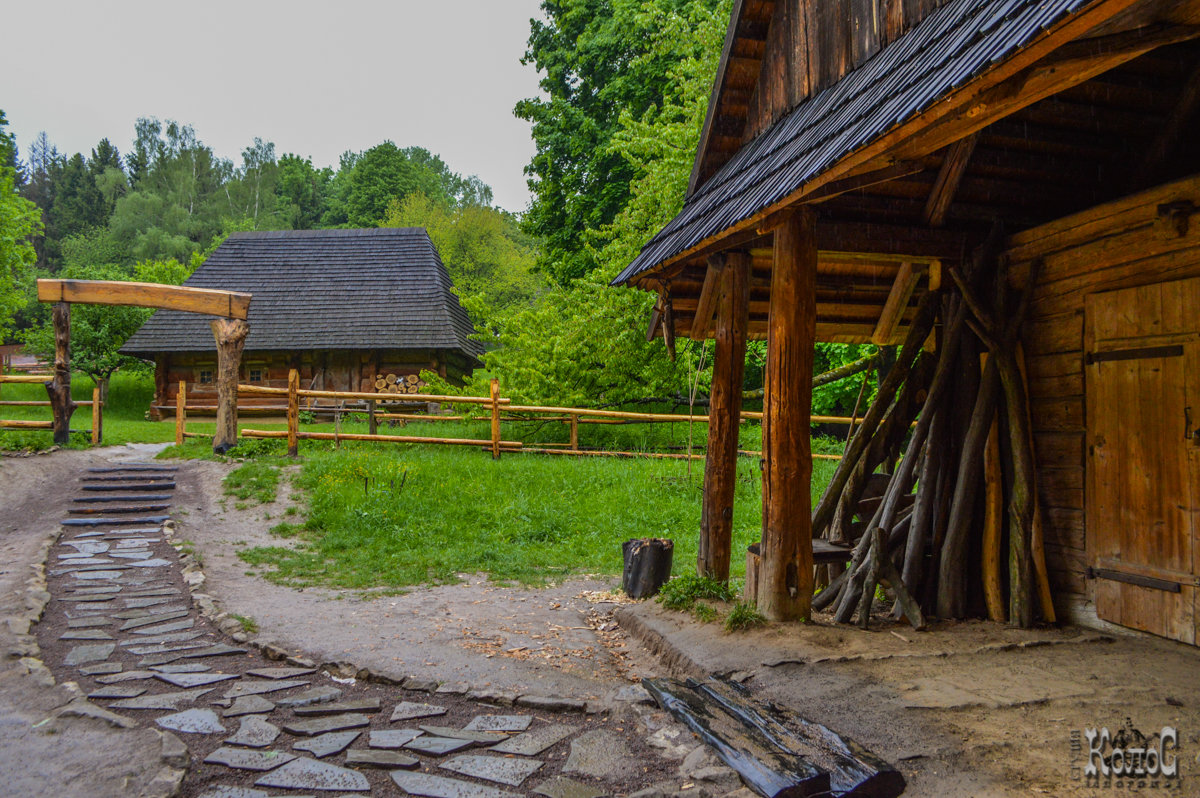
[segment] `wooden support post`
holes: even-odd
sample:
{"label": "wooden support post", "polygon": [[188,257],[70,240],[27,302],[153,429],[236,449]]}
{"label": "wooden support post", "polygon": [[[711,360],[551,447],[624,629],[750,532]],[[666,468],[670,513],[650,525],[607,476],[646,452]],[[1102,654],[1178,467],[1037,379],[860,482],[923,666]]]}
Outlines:
{"label": "wooden support post", "polygon": [[61,301],[54,304],[52,314],[55,338],[54,378],[45,384],[51,405],[53,420],[53,437],[55,445],[65,445],[69,442],[70,420],[76,406],[71,396],[70,339],[70,304]]}
{"label": "wooden support post", "polygon": [[92,407],[92,444],[95,445],[101,443],[103,437],[102,420],[102,412],[103,404],[101,398],[101,392],[98,385],[93,388]]}
{"label": "wooden support post", "polygon": [[714,362],[708,425],[708,440],[697,569],[698,574],[728,582],[731,558],[733,505],[737,471],[737,455],[747,332],[749,315],[749,283],[751,259],[748,253],[727,253],[724,266],[719,273],[719,296],[716,301],[716,326]]}
{"label": "wooden support post", "polygon": [[579,426],[579,415],[572,415],[570,418],[570,448],[573,450],[578,450],[579,446],[578,436]]}
{"label": "wooden support post", "polygon": [[[984,594],[989,620],[1000,622],[1006,621],[1007,616],[1001,572],[1003,559],[1001,555],[1003,531],[1003,493],[999,418],[997,414],[992,419],[984,451],[984,472],[985,488],[984,521],[982,551],[982,570]],[[986,353],[980,357],[986,359]]]}
{"label": "wooden support post", "polygon": [[223,454],[237,444],[237,388],[241,355],[248,331],[248,324],[243,319],[215,319],[211,324],[218,353],[217,380],[218,406],[213,447],[214,453]]}
{"label": "wooden support post", "polygon": [[500,459],[500,425],[499,382],[497,378],[492,378],[490,382],[491,414],[491,434],[493,459],[496,460]]}
{"label": "wooden support post", "polygon": [[180,381],[177,390],[175,419],[176,423],[175,436],[175,446],[181,446],[184,444],[186,436],[186,397],[187,385],[186,381]]}
{"label": "wooden support post", "polygon": [[772,620],[807,620],[810,616],[813,585],[811,495],[812,464],[810,434],[812,371],[815,337],[815,280],[817,261],[815,217],[811,209],[801,208],[784,218],[775,231],[763,418],[763,519],[757,599],[758,610]]}
{"label": "wooden support post", "polygon": [[[299,372],[295,369],[290,369],[288,376],[288,394],[287,417],[288,443],[288,457],[298,457],[299,395]],[[371,416],[373,421],[373,401]]]}
{"label": "wooden support post", "polygon": [[377,406],[375,400],[368,400],[368,434],[374,435],[377,434],[378,422],[376,414]]}

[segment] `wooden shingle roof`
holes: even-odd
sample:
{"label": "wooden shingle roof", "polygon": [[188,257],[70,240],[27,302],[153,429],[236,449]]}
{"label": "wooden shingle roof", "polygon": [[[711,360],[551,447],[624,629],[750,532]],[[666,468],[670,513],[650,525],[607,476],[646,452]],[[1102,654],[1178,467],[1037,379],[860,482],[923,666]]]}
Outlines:
{"label": "wooden shingle roof", "polygon": [[[349,349],[428,349],[457,351],[475,362],[483,347],[470,338],[476,331],[453,291],[450,277],[424,228],[373,229],[242,232],[231,234],[184,284],[189,286],[251,292],[246,351],[283,351]],[[208,317],[160,309],[121,348],[123,354],[146,357],[162,352],[203,352],[216,350]]]}
{"label": "wooden shingle roof", "polygon": [[1059,21],[1086,6],[1089,0],[951,0],[849,74],[805,101],[743,147],[689,195],[681,212],[643,248],[638,257],[615,278],[613,285],[624,284],[692,250],[726,230],[779,203],[843,158],[935,105],[941,99],[1033,41]]}

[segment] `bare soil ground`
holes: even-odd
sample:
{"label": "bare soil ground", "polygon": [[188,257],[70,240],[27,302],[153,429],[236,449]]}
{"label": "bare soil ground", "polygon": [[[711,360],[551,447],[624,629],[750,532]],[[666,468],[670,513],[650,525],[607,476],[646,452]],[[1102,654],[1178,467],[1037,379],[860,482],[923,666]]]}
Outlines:
{"label": "bare soil ground", "polygon": [[[279,587],[263,579],[235,555],[244,546],[288,544],[267,532],[287,507],[287,486],[275,504],[240,510],[222,496],[220,481],[230,466],[194,461],[181,466],[173,512],[179,524],[176,540],[191,540],[204,561],[208,591],[230,612],[252,617],[261,637],[320,660],[349,661],[384,674],[466,682],[506,690],[603,699],[638,675],[732,673],[760,696],[778,701],[860,742],[900,768],[910,784],[907,794],[925,796],[1094,795],[1073,774],[1072,734],[1104,725],[1114,732],[1126,721],[1148,734],[1170,724],[1179,730],[1180,787],[1173,794],[1200,795],[1200,650],[1144,636],[1117,636],[1070,628],[1025,632],[987,623],[942,624],[922,634],[900,625],[882,624],[869,631],[826,623],[774,626],[733,636],[651,603],[626,606],[596,600],[609,583],[584,580],[542,590],[497,587],[477,576],[460,585],[415,590],[403,595]],[[53,493],[95,454],[64,452],[48,457],[0,461],[5,512],[0,517],[0,584],[5,602],[13,602],[36,538],[62,516],[66,497]],[[0,699],[6,719],[0,726],[0,775],[18,778],[63,766],[65,751],[85,758],[97,746],[82,737],[64,748],[36,739],[32,725],[45,714],[26,684],[0,672]],[[102,748],[106,762],[123,762],[122,774],[138,760]],[[613,628],[612,611],[645,647]]]}

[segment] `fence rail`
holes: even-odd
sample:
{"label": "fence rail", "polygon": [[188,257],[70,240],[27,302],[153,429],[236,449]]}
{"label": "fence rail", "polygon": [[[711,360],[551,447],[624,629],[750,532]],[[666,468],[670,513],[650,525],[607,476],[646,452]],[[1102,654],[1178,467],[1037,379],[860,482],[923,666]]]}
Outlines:
{"label": "fence rail", "polygon": [[[358,441],[467,446],[477,446],[490,451],[496,459],[505,451],[572,456],[643,457],[659,459],[703,459],[705,455],[693,453],[607,451],[581,448],[579,441],[579,425],[585,424],[676,423],[685,422],[708,423],[708,415],[687,415],[534,405],[515,405],[510,398],[500,397],[498,380],[492,380],[488,397],[417,394],[410,398],[423,403],[478,405],[489,411],[484,417],[388,412],[380,406],[404,402],[388,394],[300,389],[297,371],[289,373],[289,389],[253,385],[237,385],[238,396],[286,396],[287,404],[273,409],[287,412],[287,430],[242,429],[240,434],[246,438],[287,439],[289,456],[297,456],[300,440]],[[378,421],[490,422],[490,436],[486,438],[463,438],[377,434]],[[337,406],[320,408],[324,412],[331,412],[337,424],[345,414],[361,414],[367,417],[368,433],[302,431],[300,425],[301,401],[314,398],[337,400]],[[536,443],[502,439],[500,422],[518,422],[536,420],[570,425],[569,443]],[[212,436],[203,433],[187,432],[187,411],[204,408],[187,404],[187,382],[180,382],[176,398],[176,444],[181,445],[187,438]],[[857,424],[862,418],[818,415],[812,417],[812,423]],[[746,411],[741,414],[742,422],[762,420],[762,413]],[[841,455],[816,453],[813,458],[839,460]],[[762,457],[761,451],[739,451],[743,456]]]}
{"label": "fence rail", "polygon": [[[90,434],[92,444],[101,443],[103,435],[103,403],[100,397],[100,389],[98,385],[93,389],[92,400],[74,402],[77,407],[92,407],[92,428],[88,430],[71,430],[71,432],[81,432]],[[53,430],[53,421],[28,419],[0,419],[0,429]],[[45,384],[50,377],[37,375],[22,375],[0,374],[0,387],[4,384]],[[51,407],[51,402],[46,400],[0,400],[0,407]]]}

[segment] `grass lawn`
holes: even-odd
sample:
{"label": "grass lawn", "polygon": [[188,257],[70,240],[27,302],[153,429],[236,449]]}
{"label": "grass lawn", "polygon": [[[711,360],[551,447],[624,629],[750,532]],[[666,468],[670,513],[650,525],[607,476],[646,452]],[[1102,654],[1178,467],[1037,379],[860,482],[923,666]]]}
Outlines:
{"label": "grass lawn", "polygon": [[[365,444],[309,453],[295,483],[308,497],[307,517],[299,524],[279,524],[275,532],[303,539],[300,548],[261,547],[240,554],[250,564],[272,566],[266,578],[289,584],[364,588],[454,582],[460,573],[487,572],[496,580],[536,584],[576,574],[620,574],[622,541],[636,537],[669,537],[675,540],[674,574],[695,571],[703,469],[695,462],[689,476],[686,462],[507,454],[496,462],[479,450],[408,446],[379,447]],[[759,538],[761,527],[761,482],[756,459],[740,459],[735,504],[734,577],[743,575],[745,547]],[[816,499],[832,472],[831,461],[818,461],[812,490]]]}
{"label": "grass lawn", "polygon": [[[538,584],[580,574],[618,575],[622,569],[621,542],[634,537],[669,537],[675,540],[674,574],[694,573],[703,476],[703,461],[666,460],[565,457],[507,453],[497,462],[479,448],[347,442],[337,449],[332,442],[301,441],[302,466],[291,487],[303,496],[303,510],[275,528],[277,535],[299,538],[299,548],[261,547],[241,552],[247,563],[265,566],[265,577],[287,584],[399,589],[416,584],[455,582],[461,573],[486,572],[499,581]],[[150,374],[118,374],[113,378],[105,412],[104,445],[173,441],[174,423],[144,420],[154,391]],[[226,478],[226,490],[242,507],[272,502],[286,457],[282,440],[244,439],[230,454],[248,461]],[[609,450],[685,450],[689,442],[688,423],[663,425],[580,425],[581,445]],[[743,576],[745,547],[761,536],[761,480],[757,458],[739,458],[732,569],[735,577]],[[414,422],[402,427],[379,427],[386,434],[488,439],[488,421]],[[543,422],[504,422],[501,437],[533,444],[568,441],[568,425]],[[45,448],[51,444],[49,431],[0,431],[0,449]],[[181,447],[168,447],[162,457],[213,458],[207,438],[194,438]],[[45,389],[37,385],[4,385],[2,399],[45,399]],[[832,460],[814,462],[813,499],[818,499],[834,469]],[[0,407],[4,418],[49,419],[49,408]],[[742,426],[741,448],[759,450],[762,432],[756,423]],[[92,382],[81,374],[71,381],[76,399],[90,398]],[[269,419],[247,418],[241,428],[284,429]],[[693,423],[690,442],[700,451],[705,442],[705,426]],[[188,422],[188,431],[211,433],[215,424],[205,419]],[[815,451],[838,451],[841,443],[827,439],[814,439]],[[366,432],[365,420],[346,420],[342,432]],[[304,430],[334,431],[333,423],[304,423]],[[86,408],[76,412],[76,427],[91,425]],[[76,435],[71,447],[88,447],[87,435]]]}

